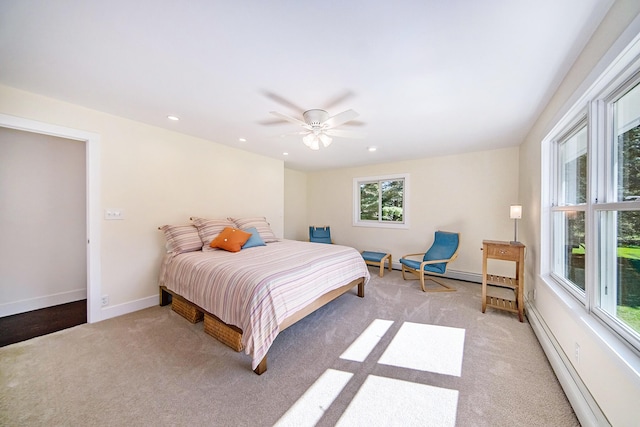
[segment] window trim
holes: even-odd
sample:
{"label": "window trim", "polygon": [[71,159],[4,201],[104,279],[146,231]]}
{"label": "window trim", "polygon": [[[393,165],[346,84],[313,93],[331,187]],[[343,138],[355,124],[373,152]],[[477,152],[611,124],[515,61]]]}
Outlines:
{"label": "window trim", "polygon": [[[353,178],[353,226],[362,227],[382,228],[405,229],[409,229],[409,196],[410,192],[409,173],[403,173],[399,174],[389,174],[383,175]],[[403,193],[403,222],[385,222],[381,220],[375,221],[366,221],[360,220],[360,184],[369,182],[398,180],[400,179],[404,180]]]}
{"label": "window trim", "polygon": [[[554,236],[554,214],[561,212],[574,211],[585,212],[585,235],[589,234],[587,228],[589,212],[587,208],[588,203],[570,204],[558,204],[561,197],[561,180],[559,176],[560,161],[558,153],[560,144],[565,142],[574,136],[585,127],[587,132],[587,169],[589,170],[591,164],[590,127],[586,110],[582,109],[578,114],[563,127],[556,134],[550,141],[550,190],[549,194],[550,198],[549,237],[549,275],[584,306],[587,307],[589,298],[588,290],[583,291],[569,280],[555,272],[556,266],[556,248]],[[587,201],[590,200],[590,189],[589,182],[587,182]],[[585,283],[588,279],[588,273],[585,269]]]}
{"label": "window trim", "polygon": [[[599,281],[600,267],[598,263],[600,215],[603,211],[618,210],[640,210],[640,201],[613,202],[610,194],[611,156],[610,143],[613,132],[609,120],[612,103],[630,90],[634,83],[640,82],[640,36],[637,32],[628,38],[629,45],[619,50],[618,56],[608,52],[593,70],[586,84],[581,85],[559,114],[557,119],[548,134],[541,141],[541,189],[540,252],[540,278],[556,292],[568,296],[585,309],[584,315],[600,324],[636,355],[640,355],[640,334],[600,307],[599,294],[600,290]],[[587,251],[585,275],[585,294],[583,298],[554,273],[554,262],[553,217],[556,198],[557,162],[555,142],[570,132],[578,124],[585,113],[585,107],[587,113],[588,141],[588,173],[593,177],[588,179],[587,190],[585,239],[586,246],[594,249]]]}

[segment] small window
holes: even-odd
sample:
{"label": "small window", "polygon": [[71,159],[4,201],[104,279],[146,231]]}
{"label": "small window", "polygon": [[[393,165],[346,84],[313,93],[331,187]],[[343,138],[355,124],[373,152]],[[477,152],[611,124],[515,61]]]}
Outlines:
{"label": "small window", "polygon": [[354,178],[354,225],[359,226],[408,228],[408,205],[407,201],[408,187],[408,174],[358,178]]}

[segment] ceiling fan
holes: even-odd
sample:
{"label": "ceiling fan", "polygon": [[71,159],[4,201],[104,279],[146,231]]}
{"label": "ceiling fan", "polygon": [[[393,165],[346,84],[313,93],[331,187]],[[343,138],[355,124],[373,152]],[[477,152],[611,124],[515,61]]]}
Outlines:
{"label": "ceiling fan", "polygon": [[304,130],[292,134],[304,135],[303,142],[306,146],[313,150],[319,150],[321,142],[326,149],[332,142],[332,136],[348,138],[361,138],[365,136],[360,133],[346,130],[334,129],[355,119],[359,114],[351,109],[342,112],[331,117],[327,111],[320,109],[311,109],[303,112],[303,121],[275,111],[271,111],[272,115],[297,125],[301,126]]}

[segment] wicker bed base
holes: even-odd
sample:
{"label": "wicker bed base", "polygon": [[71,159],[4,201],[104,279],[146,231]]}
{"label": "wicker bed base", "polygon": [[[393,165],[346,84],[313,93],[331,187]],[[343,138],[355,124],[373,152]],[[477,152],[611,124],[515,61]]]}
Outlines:
{"label": "wicker bed base", "polygon": [[242,338],[242,330],[235,326],[226,324],[215,316],[205,312],[204,319],[204,331],[221,342],[238,352],[242,351],[244,348],[241,342]]}
{"label": "wicker bed base", "polygon": [[[204,326],[205,332],[236,351],[242,351],[243,347],[241,343],[242,335],[242,330],[234,325],[229,325],[223,322],[215,316],[207,312],[196,305],[189,302],[179,295],[170,291],[164,286],[160,286],[159,301],[161,306],[167,305],[170,301],[173,309],[181,315],[189,320],[198,316],[202,316],[199,321],[204,317]],[[359,278],[339,288],[333,290],[323,295],[312,303],[285,319],[279,326],[280,332],[319,308],[327,304],[339,296],[347,292],[352,288],[357,286],[357,295],[362,298],[365,296],[364,287],[364,278]],[[262,375],[267,369],[267,356],[265,355],[261,362],[254,370],[255,374]],[[188,317],[178,310],[186,311],[187,314],[193,314],[194,311],[199,313]]]}
{"label": "wicker bed base", "polygon": [[203,312],[201,311],[194,305],[182,297],[174,294],[172,297],[172,310],[180,315],[186,319],[190,322],[195,324],[203,320],[204,316]]}

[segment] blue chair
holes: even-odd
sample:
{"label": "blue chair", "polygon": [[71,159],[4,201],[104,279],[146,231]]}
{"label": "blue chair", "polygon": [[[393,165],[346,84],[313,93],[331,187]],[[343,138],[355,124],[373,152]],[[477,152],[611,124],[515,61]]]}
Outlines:
{"label": "blue chair", "polygon": [[[406,281],[405,272],[410,273],[420,279],[422,291],[427,292],[438,292],[455,291],[456,289],[427,276],[443,276],[446,272],[448,264],[456,259],[458,255],[459,243],[459,233],[436,231],[434,241],[429,250],[425,253],[421,253],[404,255],[400,260],[402,268],[402,277]],[[431,280],[443,288],[425,288],[425,280]],[[408,257],[422,257],[422,260],[408,259]]]}
{"label": "blue chair", "polygon": [[309,226],[309,241],[319,243],[332,244],[333,242],[331,238],[331,232],[329,226],[319,227],[313,226]]}

